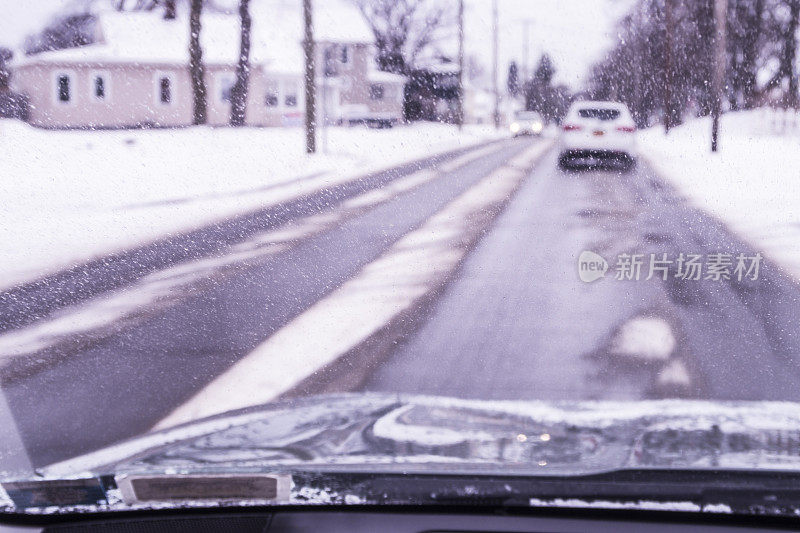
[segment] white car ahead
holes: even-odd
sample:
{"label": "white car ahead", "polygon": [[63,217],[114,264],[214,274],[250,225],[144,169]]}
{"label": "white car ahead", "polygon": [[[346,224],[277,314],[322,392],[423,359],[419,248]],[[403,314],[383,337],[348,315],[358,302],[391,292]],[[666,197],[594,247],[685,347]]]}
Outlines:
{"label": "white car ahead", "polygon": [[560,138],[560,152],[559,163],[564,168],[576,166],[597,167],[607,163],[618,163],[629,169],[635,163],[636,155],[635,124],[627,107],[623,103],[596,101],[579,101],[572,104],[562,124],[562,130]]}

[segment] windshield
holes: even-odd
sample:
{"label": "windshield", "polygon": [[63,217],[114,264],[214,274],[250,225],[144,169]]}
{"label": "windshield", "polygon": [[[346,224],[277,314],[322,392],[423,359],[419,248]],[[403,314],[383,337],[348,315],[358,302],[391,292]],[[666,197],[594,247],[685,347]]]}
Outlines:
{"label": "windshield", "polygon": [[[800,197],[798,7],[797,1],[493,0],[0,0],[0,421],[0,507],[20,511],[67,508],[75,501],[30,495],[30,483],[92,479],[128,503],[137,489],[130,476],[272,473],[287,477],[292,499],[302,495],[300,471],[449,475],[575,476],[626,470],[686,472],[725,468],[744,487],[753,473],[800,472]],[[169,481],[150,494],[175,488],[175,499],[223,500],[222,493],[184,491]],[[699,491],[706,479],[681,478]],[[636,488],[622,481],[615,494]]]}

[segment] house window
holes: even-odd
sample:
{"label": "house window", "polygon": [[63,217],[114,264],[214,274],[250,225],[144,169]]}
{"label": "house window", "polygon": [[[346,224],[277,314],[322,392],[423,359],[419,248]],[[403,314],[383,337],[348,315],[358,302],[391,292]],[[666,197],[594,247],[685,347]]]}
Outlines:
{"label": "house window", "polygon": [[233,94],[232,96],[233,91],[236,81],[235,75],[227,74],[223,74],[219,79],[219,98],[221,102],[232,102]]}
{"label": "house window", "polygon": [[277,83],[273,82],[267,82],[267,86],[265,96],[265,103],[266,107],[277,107],[279,104],[279,95]]}
{"label": "house window", "polygon": [[159,90],[159,100],[161,104],[167,105],[171,103],[172,99],[172,91],[171,78],[163,76],[159,78],[158,86]]}
{"label": "house window", "polygon": [[325,48],[323,55],[322,75],[325,77],[332,77],[337,75],[337,68],[335,62],[338,56],[338,49],[336,45],[331,45]]}
{"label": "house window", "polygon": [[341,63],[345,64],[349,63],[350,58],[349,55],[349,46],[347,45],[342,45],[340,49],[340,57]]}
{"label": "house window", "polygon": [[67,74],[61,74],[57,76],[57,98],[59,102],[67,103],[71,101],[71,77]]}
{"label": "house window", "polygon": [[298,92],[297,85],[292,82],[287,82],[284,87],[285,91],[284,96],[284,103],[285,107],[298,107]]}
{"label": "house window", "polygon": [[381,100],[384,98],[384,94],[385,90],[383,84],[370,84],[370,98],[373,100]]}
{"label": "house window", "polygon": [[106,93],[106,88],[105,79],[101,76],[96,76],[94,79],[94,94],[95,98],[100,99],[105,99]]}
{"label": "house window", "polygon": [[90,76],[90,93],[93,100],[98,101],[105,101],[109,100],[111,87],[110,86],[110,80],[109,75],[105,72],[93,72]]}

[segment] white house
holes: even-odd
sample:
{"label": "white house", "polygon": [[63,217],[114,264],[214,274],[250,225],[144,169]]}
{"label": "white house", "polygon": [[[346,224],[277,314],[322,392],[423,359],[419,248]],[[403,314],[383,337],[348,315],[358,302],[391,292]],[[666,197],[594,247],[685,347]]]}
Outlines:
{"label": "white house", "polygon": [[[103,10],[96,13],[95,44],[23,57],[13,64],[12,88],[28,97],[30,104],[29,122],[36,126],[58,128],[89,127],[117,128],[151,126],[184,126],[192,123],[192,91],[188,67],[189,15],[183,12],[175,19],[165,20],[160,12],[122,12]],[[374,62],[374,37],[358,10],[345,1],[328,0],[315,3],[315,29],[319,115],[332,123],[376,119],[398,121],[402,119],[404,77],[377,71]],[[248,125],[271,126],[300,124],[304,113],[304,57],[301,43],[303,28],[300,0],[270,0],[253,4],[253,16],[250,82],[247,102],[246,121]],[[206,71],[205,79],[208,92],[208,124],[227,125],[230,114],[230,90],[235,80],[235,67],[239,52],[239,17],[222,14],[205,14],[202,19],[201,43]],[[323,59],[328,58],[328,76],[324,76]]]}

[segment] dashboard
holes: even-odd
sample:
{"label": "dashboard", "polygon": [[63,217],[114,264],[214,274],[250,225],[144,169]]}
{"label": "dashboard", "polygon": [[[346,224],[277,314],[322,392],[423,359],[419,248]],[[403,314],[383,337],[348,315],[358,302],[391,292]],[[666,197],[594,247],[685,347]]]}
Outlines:
{"label": "dashboard", "polygon": [[565,533],[593,531],[615,533],[630,531],[643,532],[754,532],[768,530],[798,530],[800,522],[773,523],[769,518],[735,520],[734,516],[725,518],[657,512],[615,513],[603,516],[576,511],[558,516],[514,516],[502,514],[407,512],[362,512],[325,510],[321,511],[239,512],[226,512],[156,515],[141,514],[95,519],[80,517],[70,521],[40,525],[0,525],[0,533],[127,533],[176,532],[210,533],[225,532],[258,533],[288,533],[311,532],[338,533],[488,533],[492,532]]}

